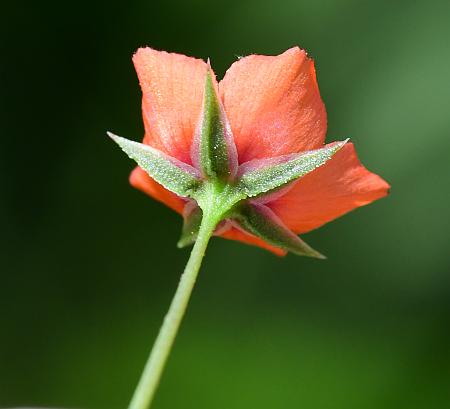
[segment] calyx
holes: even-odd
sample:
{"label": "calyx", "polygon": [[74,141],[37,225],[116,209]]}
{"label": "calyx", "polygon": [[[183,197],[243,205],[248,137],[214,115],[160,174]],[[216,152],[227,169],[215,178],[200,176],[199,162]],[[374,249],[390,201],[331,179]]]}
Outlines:
{"label": "calyx", "polygon": [[237,152],[230,126],[216,89],[212,72],[209,67],[206,73],[202,110],[191,149],[192,166],[149,146],[126,139],[108,132],[108,134],[122,149],[129,156],[157,182],[170,191],[187,200],[183,214],[184,224],[178,246],[183,247],[194,243],[202,221],[206,217],[217,225],[216,235],[233,226],[262,239],[269,244],[299,255],[322,258],[325,257],[313,249],[285,226],[266,204],[283,193],[291,183],[326,163],[347,141],[337,142],[315,150],[250,161],[238,166]]}

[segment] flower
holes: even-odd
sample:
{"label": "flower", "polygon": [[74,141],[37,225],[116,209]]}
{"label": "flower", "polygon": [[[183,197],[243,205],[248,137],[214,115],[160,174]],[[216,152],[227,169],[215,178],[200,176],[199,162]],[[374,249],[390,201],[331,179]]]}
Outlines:
{"label": "flower", "polygon": [[[301,48],[295,47],[277,56],[252,55],[239,59],[230,67],[221,81],[217,82],[208,62],[178,54],[157,51],[150,48],[141,48],[132,56],[143,93],[142,108],[145,131],[143,142],[186,171],[196,180],[208,179],[214,175],[232,185],[237,180],[247,180],[246,194],[236,200],[240,210],[225,213],[215,232],[219,236],[262,247],[282,256],[289,250],[307,255],[320,256],[296,236],[314,229],[358,207],[383,197],[388,193],[389,185],[380,177],[366,169],[359,161],[352,143],[325,144],[327,122],[326,111],[319,92],[313,60]],[[201,212],[195,200],[187,194],[183,197],[154,179],[141,167],[136,167],[130,175],[130,184],[185,216],[185,234],[180,242],[182,246],[191,242],[201,220]],[[302,166],[314,156],[318,160],[308,169],[275,183],[281,170],[301,160]],[[208,126],[216,127],[222,138],[202,145],[203,135]],[[212,164],[204,165],[207,155],[217,148],[216,141],[224,149],[221,157]],[[250,189],[259,183],[265,186],[253,194]],[[210,95],[205,87],[205,74],[210,84]]]}

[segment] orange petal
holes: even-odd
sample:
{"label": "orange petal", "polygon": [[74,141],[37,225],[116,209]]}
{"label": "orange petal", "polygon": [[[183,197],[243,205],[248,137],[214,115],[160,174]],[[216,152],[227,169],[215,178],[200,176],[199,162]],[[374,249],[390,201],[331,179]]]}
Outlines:
{"label": "orange petal", "polygon": [[153,198],[163,203],[172,209],[181,214],[182,214],[184,207],[186,202],[175,194],[171,192],[166,189],[161,185],[154,181],[144,170],[137,166],[130,175],[129,180],[131,185],[147,194]]}
{"label": "orange petal", "polygon": [[325,164],[302,178],[283,196],[267,204],[283,221],[290,229],[299,234],[312,230],[344,214],[357,207],[366,205],[387,195],[390,186],[379,176],[368,171],[358,160],[353,144],[348,143]]}
{"label": "orange petal", "polygon": [[204,83],[207,67],[204,61],[178,54],[157,51],[150,48],[141,48],[133,55],[133,60],[139,79],[143,94],[142,107],[145,130],[144,142],[186,163],[191,164],[190,149],[195,127],[199,117],[202,105]]}
{"label": "orange petal", "polygon": [[231,66],[219,86],[225,109],[231,125],[238,151],[240,163],[257,158],[271,157],[320,147],[324,142],[326,131],[326,111],[320,96],[313,63],[304,50],[295,47],[278,56],[269,56],[253,55],[240,59]]}
{"label": "orange petal", "polygon": [[276,255],[280,256],[284,256],[287,252],[279,248],[270,245],[261,239],[257,237],[245,232],[240,230],[235,227],[233,227],[218,236],[228,239],[240,241],[250,245],[257,246],[270,251]]}

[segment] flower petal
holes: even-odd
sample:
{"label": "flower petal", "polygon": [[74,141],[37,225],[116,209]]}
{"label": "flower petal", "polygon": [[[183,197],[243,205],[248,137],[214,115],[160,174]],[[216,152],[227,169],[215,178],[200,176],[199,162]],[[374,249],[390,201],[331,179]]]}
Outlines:
{"label": "flower petal", "polygon": [[304,50],[295,47],[278,56],[269,56],[253,55],[243,58],[232,65],[219,85],[225,109],[229,119],[239,154],[239,164],[257,158],[264,158],[319,148],[324,142],[326,131],[326,111],[320,96],[313,63]]}
{"label": "flower petal", "polygon": [[259,238],[236,227],[232,227],[232,228],[220,234],[220,238],[221,237],[232,240],[240,241],[247,244],[260,247],[264,249],[268,250],[275,254],[275,255],[282,256],[286,255],[286,251],[280,248],[271,245],[267,243],[263,240]]}
{"label": "flower petal", "polygon": [[137,166],[130,175],[129,180],[131,185],[157,200],[163,203],[170,208],[179,213],[182,214],[186,201],[175,194],[169,191],[152,179],[144,170]]}
{"label": "flower petal", "polygon": [[298,234],[312,230],[360,206],[366,205],[387,195],[390,186],[382,178],[366,169],[359,161],[352,143],[348,143],[335,154],[326,164],[303,177],[283,196],[265,205],[272,209],[291,230]]}
{"label": "flower petal", "polygon": [[202,60],[189,57],[183,55],[154,50],[150,48],[141,48],[133,55],[133,60],[139,79],[143,94],[142,107],[145,130],[144,143],[154,147],[186,163],[191,164],[190,151],[191,144],[197,122],[201,111],[205,76],[207,69],[207,64]]}

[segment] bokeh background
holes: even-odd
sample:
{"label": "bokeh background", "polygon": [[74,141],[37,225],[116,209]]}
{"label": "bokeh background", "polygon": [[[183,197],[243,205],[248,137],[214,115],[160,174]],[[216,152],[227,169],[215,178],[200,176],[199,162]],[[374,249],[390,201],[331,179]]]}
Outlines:
{"label": "bokeh background", "polygon": [[178,215],[128,186],[127,177],[134,164],[105,136],[106,129],[139,141],[143,133],[140,111],[140,89],[130,60],[134,49],[144,45],[210,59],[220,78],[236,57],[252,53],[277,54],[298,43],[316,59],[320,88],[329,116],[328,140],[351,137],[365,166],[386,178],[394,186],[389,197],[352,213],[304,237],[329,257],[325,262],[291,256],[281,259],[259,249],[219,239],[212,240],[188,313],[153,408],[236,409],[240,408],[375,409],[441,409],[450,407],[450,263],[449,240],[450,183],[449,162],[450,136],[450,3],[446,1],[333,1],[232,0],[224,2],[174,0],[170,2],[146,1],[11,2],[2,6],[0,30],[1,59],[0,68],[0,182],[1,281],[0,288],[0,407],[24,405],[93,409],[121,409],[127,405],[190,251],[175,249],[181,223]]}

